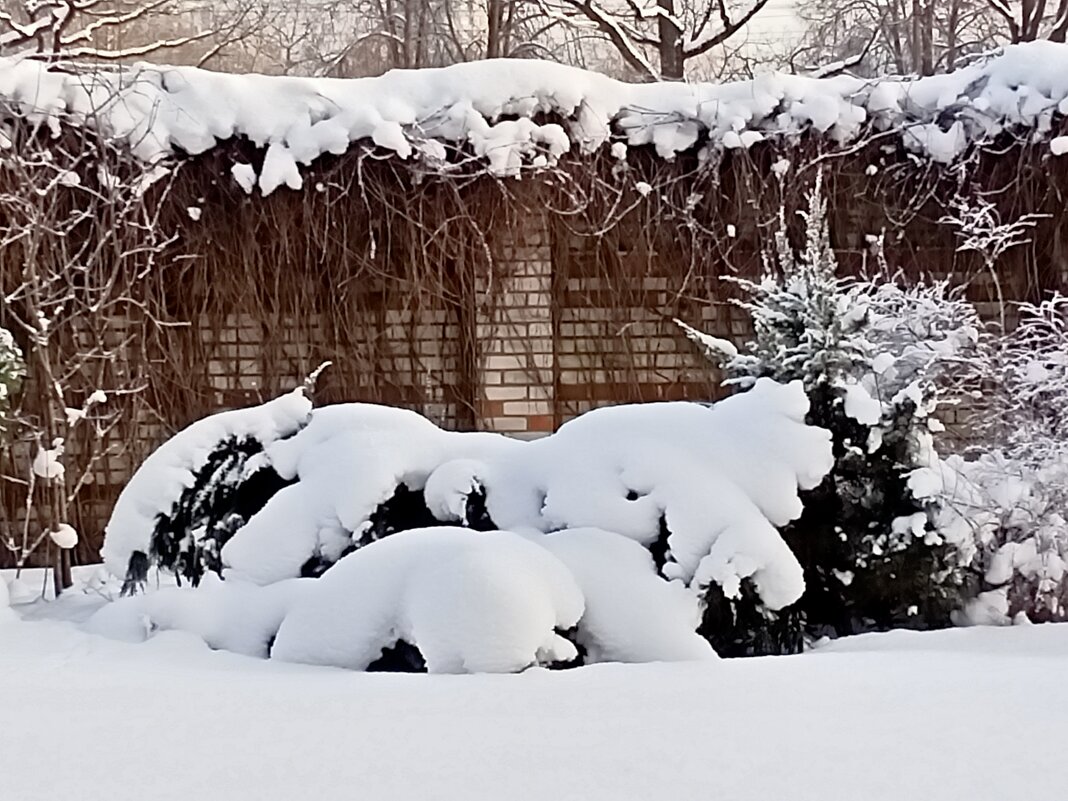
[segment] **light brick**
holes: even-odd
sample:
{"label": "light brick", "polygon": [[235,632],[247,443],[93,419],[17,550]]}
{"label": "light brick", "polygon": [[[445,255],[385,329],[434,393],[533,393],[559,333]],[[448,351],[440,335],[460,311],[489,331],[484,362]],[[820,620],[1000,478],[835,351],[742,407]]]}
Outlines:
{"label": "light brick", "polygon": [[485,386],[482,395],[488,400],[503,401],[509,401],[523,399],[527,397],[528,391],[526,387],[520,386]]}

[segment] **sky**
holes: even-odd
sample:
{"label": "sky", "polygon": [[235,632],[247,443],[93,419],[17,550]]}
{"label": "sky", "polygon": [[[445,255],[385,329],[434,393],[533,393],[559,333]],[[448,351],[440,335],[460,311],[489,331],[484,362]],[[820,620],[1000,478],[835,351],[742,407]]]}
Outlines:
{"label": "sky", "polygon": [[770,0],[767,6],[758,13],[747,27],[749,39],[754,46],[788,46],[800,34],[801,26],[795,11],[797,0]]}

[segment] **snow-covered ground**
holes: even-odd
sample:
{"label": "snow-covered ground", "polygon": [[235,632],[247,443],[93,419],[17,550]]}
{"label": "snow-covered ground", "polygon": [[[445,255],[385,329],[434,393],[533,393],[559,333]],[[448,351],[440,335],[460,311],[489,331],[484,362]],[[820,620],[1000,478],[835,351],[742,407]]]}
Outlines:
{"label": "snow-covered ground", "polygon": [[1068,625],[960,629],[934,633],[897,632],[846,639],[800,656],[683,664],[601,665],[560,672],[533,670],[517,675],[436,676],[362,673],[260,660],[211,650],[190,633],[163,632],[142,645],[118,642],[83,632],[76,623],[101,603],[90,596],[73,596],[56,603],[17,607],[20,618],[0,621],[0,798],[12,801],[78,798],[228,801],[314,799],[611,799],[724,798],[733,801],[879,801],[1064,797],[1063,726],[1057,700],[1068,666]]}

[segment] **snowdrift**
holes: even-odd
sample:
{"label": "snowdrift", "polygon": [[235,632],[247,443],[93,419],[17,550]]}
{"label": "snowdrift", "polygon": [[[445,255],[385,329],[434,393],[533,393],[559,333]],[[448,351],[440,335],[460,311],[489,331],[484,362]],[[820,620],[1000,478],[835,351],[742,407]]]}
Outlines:
{"label": "snowdrift", "polygon": [[[523,442],[492,434],[445,432],[413,412],[366,404],[341,404],[308,411],[299,392],[264,406],[206,418],[170,440],[136,473],[107,527],[107,566],[134,591],[151,565],[176,572],[196,585],[211,573],[210,593],[221,618],[232,621],[218,630],[201,613],[174,607],[200,591],[172,590],[165,600],[131,599],[107,626],[127,637],[170,627],[193,630],[218,647],[282,659],[368,669],[390,654],[435,672],[520,670],[530,665],[569,662],[704,659],[713,654],[696,633],[704,591],[714,583],[725,598],[738,599],[747,585],[768,611],[796,602],[805,588],[801,568],[776,529],[801,514],[800,490],[816,486],[833,464],[829,433],[804,423],[808,403],[801,385],[760,380],[750,391],[715,404],[663,403],[605,408],[577,418],[542,440]],[[235,451],[249,451],[233,434],[241,431],[260,447],[239,468],[219,469]],[[249,482],[255,482],[260,502],[254,512],[231,510]],[[166,467],[167,485],[152,478]]]}

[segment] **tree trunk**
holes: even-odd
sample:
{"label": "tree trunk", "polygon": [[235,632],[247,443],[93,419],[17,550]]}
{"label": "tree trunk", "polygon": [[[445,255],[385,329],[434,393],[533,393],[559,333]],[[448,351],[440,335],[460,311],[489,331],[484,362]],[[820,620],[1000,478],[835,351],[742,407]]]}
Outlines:
{"label": "tree trunk", "polygon": [[497,58],[501,56],[501,40],[503,16],[503,0],[487,0],[487,32],[485,58]]}
{"label": "tree trunk", "polygon": [[[678,28],[664,17],[658,17],[659,55],[661,77],[667,80],[683,80],[685,63],[682,47],[682,39]],[[658,7],[671,16],[675,16],[675,5],[674,0],[657,0]]]}

